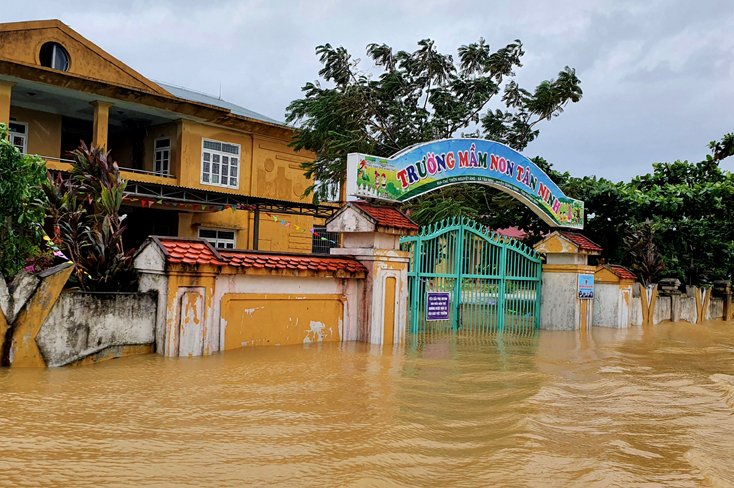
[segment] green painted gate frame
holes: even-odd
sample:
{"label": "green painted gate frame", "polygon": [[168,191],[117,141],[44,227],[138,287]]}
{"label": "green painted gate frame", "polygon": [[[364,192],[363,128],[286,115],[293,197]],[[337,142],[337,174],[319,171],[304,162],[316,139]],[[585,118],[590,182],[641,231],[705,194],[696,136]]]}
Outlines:
{"label": "green painted gate frame", "polygon": [[[518,240],[492,232],[486,227],[471,219],[454,217],[424,227],[418,235],[401,237],[400,241],[402,250],[412,251],[408,277],[411,284],[409,302],[411,313],[411,333],[417,333],[420,316],[421,292],[420,281],[424,276],[428,278],[454,278],[453,297],[462,297],[462,282],[463,278],[476,279],[491,279],[499,281],[498,294],[496,302],[498,330],[505,330],[506,280],[536,282],[536,289],[534,323],[535,329],[539,328],[540,317],[541,281],[542,260],[540,255],[534,250]],[[464,254],[464,241],[467,233],[475,235],[499,249],[499,261],[496,267],[498,274],[463,273],[462,261]],[[457,240],[453,273],[421,273],[421,262],[424,244],[451,233],[455,233],[460,236]],[[529,264],[530,276],[523,277],[517,276],[518,267],[517,262],[508,270],[508,251],[513,251],[525,258]],[[451,321],[452,328],[456,329],[458,316],[456,312],[461,305],[461,298],[451,305],[454,309]]]}

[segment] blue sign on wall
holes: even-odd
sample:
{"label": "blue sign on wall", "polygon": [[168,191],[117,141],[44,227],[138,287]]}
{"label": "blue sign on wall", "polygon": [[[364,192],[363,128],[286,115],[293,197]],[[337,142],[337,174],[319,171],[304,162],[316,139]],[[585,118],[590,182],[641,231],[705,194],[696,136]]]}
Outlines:
{"label": "blue sign on wall", "polygon": [[578,299],[594,299],[594,275],[587,274],[583,274],[578,276]]}
{"label": "blue sign on wall", "polygon": [[432,321],[449,320],[450,300],[450,293],[446,292],[427,292],[426,311],[426,321]]}

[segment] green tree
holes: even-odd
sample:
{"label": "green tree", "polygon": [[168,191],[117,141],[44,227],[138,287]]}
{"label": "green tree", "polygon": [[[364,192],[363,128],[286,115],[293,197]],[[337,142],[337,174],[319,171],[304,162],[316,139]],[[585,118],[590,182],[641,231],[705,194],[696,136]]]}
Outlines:
{"label": "green tree", "polygon": [[40,158],[21,154],[7,139],[8,127],[4,124],[0,124],[0,272],[5,280],[10,280],[27,265],[33,266],[36,260],[43,260],[49,254],[42,240],[44,234],[41,228],[44,219],[43,194],[41,187],[46,175],[45,164]]}
{"label": "green tree", "polygon": [[695,163],[680,161],[653,164],[653,173],[635,177],[627,183],[616,183],[593,177],[571,178],[561,185],[565,194],[585,201],[586,221],[584,233],[604,247],[604,259],[624,264],[636,269],[646,266],[624,241],[624,236],[637,231],[642,222],[649,221],[654,230],[651,238],[665,271],[650,273],[650,278],[657,276],[676,277],[685,283],[694,284],[731,277],[734,266],[734,198],[734,175],[721,169],[718,162],[728,153],[725,147],[727,135],[719,146],[715,142],[711,146],[714,155],[708,155],[703,161]]}
{"label": "green tree", "polygon": [[[302,89],[306,97],[290,102],[285,120],[298,125],[291,147],[313,151],[317,159],[302,165],[307,177],[314,178],[315,184],[306,189],[305,195],[313,194],[316,201],[335,196],[345,177],[347,153],[360,152],[386,157],[414,144],[449,137],[468,131],[473,136],[483,135],[509,144],[516,149],[524,149],[538,134],[537,124],[560,114],[567,103],[581,100],[580,82],[573,69],[567,67],[554,79],[543,82],[532,92],[521,88],[512,80],[524,54],[522,43],[518,40],[493,52],[483,39],[459,48],[457,62],[451,55],[439,53],[433,40],[426,39],[419,42],[416,51],[396,51],[384,44],[367,45],[367,55],[379,72],[368,73],[360,69],[360,60],[354,58],[342,47],[333,48],[329,43],[315,48],[323,67],[319,72],[324,84],[319,81],[307,83]],[[416,214],[426,216],[433,212],[437,215],[453,215],[475,209],[478,216],[493,205],[492,198],[498,193],[484,188],[464,189],[459,196],[454,189],[442,189],[416,203],[425,203]],[[504,90],[502,100],[508,109],[503,112],[486,111],[488,103]]]}

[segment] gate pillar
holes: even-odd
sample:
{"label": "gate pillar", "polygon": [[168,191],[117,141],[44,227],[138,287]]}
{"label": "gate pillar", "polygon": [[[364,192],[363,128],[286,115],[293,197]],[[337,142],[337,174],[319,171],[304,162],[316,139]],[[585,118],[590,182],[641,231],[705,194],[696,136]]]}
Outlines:
{"label": "gate pillar", "polygon": [[583,275],[590,275],[593,284],[596,267],[588,265],[588,255],[599,255],[603,249],[581,234],[567,231],[554,231],[533,247],[536,251],[546,255],[546,262],[542,267],[540,319],[540,328],[554,330],[573,330],[590,328],[592,324],[593,308],[593,295],[589,296],[580,292],[579,279]]}
{"label": "gate pillar", "polygon": [[400,250],[400,236],[415,235],[420,227],[401,212],[391,207],[370,204],[365,202],[350,202],[327,221],[327,232],[340,232],[343,236],[343,247],[331,249],[331,254],[352,256],[367,268],[368,274],[365,280],[360,285],[358,318],[359,326],[355,337],[344,337],[343,340],[356,340],[369,343],[390,345],[404,343],[407,323],[408,289],[408,275],[409,253]]}

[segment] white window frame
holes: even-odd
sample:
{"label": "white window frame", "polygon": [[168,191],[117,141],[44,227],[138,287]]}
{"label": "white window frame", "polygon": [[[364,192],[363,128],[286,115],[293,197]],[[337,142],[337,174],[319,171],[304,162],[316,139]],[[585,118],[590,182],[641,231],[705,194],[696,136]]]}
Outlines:
{"label": "white window frame", "polygon": [[[241,172],[241,146],[237,144],[210,139],[202,138],[200,176],[200,183],[203,185],[214,186],[233,189],[239,189],[239,183]],[[213,145],[226,145],[236,149],[236,153],[205,147],[207,142]],[[223,170],[226,166],[227,170],[227,183],[223,184],[221,181]],[[231,176],[231,169],[235,168],[236,176]],[[230,163],[232,159],[236,159],[234,164]],[[214,179],[219,180],[214,183]],[[235,184],[231,184],[233,179]],[[216,168],[219,172],[215,173]],[[209,170],[205,171],[208,166]]]}
{"label": "white window frame", "polygon": [[[197,234],[199,238],[207,240],[211,245],[217,249],[236,249],[236,243],[237,231],[234,229],[222,229],[214,228],[200,227]],[[217,236],[216,238],[201,237],[201,230],[207,231],[216,232]],[[220,232],[232,232],[235,236],[231,239],[225,238],[221,238],[219,235]],[[227,247],[226,244],[232,244],[232,247]],[[221,243],[223,246],[218,245]]]}
{"label": "white window frame", "polygon": [[[154,158],[153,162],[154,168],[154,173],[159,176],[170,176],[171,158],[171,137],[161,137],[154,140]],[[158,142],[168,140],[168,146],[164,147],[158,148]],[[159,171],[157,168],[159,153],[161,158],[161,168]],[[164,159],[164,154],[165,152],[169,153],[167,159]]]}
{"label": "white window frame", "polygon": [[[27,154],[28,132],[29,128],[29,124],[24,122],[19,122],[11,119],[10,124],[24,125],[25,129],[25,133],[23,134],[9,130],[8,138],[8,139],[14,147],[19,148],[15,144],[13,140],[13,136],[19,136],[23,138],[23,144],[21,150],[22,154]],[[9,129],[11,128],[8,126]]]}

